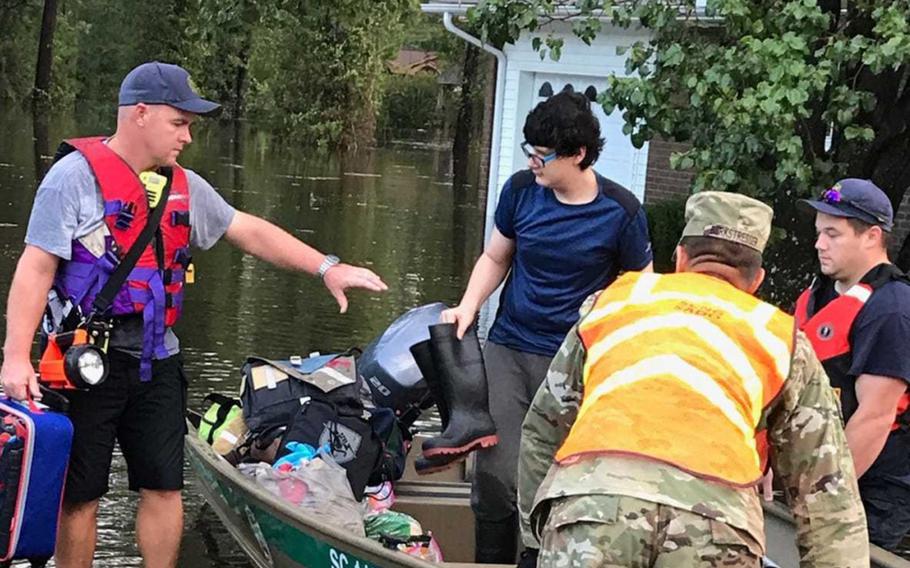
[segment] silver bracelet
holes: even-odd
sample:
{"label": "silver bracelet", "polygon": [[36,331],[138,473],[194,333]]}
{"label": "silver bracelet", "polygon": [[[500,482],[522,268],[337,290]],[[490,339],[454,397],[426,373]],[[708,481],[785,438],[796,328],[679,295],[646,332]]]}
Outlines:
{"label": "silver bracelet", "polygon": [[325,273],[332,267],[340,263],[341,262],[338,256],[330,254],[325,256],[325,257],[318,269],[318,275],[320,279],[324,279]]}

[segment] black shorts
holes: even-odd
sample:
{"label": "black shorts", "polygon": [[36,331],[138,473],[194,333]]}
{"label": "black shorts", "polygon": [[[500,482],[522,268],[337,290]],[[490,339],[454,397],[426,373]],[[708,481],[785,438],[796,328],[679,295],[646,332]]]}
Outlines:
{"label": "black shorts", "polygon": [[65,501],[77,503],[97,500],[108,491],[110,470],[115,439],[119,444],[127,464],[130,490],[180,490],[183,486],[183,466],[187,383],[180,354],[153,363],[153,379],[143,383],[139,377],[139,359],[112,349],[109,353],[110,372],[105,382],[89,391],[67,391],[63,393],[70,401],[70,415],[74,428],[74,437],[64,496]]}

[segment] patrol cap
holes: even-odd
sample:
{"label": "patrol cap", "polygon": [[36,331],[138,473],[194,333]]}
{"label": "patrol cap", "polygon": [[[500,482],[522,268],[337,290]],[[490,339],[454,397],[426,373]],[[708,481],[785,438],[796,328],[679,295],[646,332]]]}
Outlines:
{"label": "patrol cap", "polygon": [[771,207],[757,200],[741,194],[728,192],[704,191],[691,196],[686,202],[685,217],[686,224],[681,237],[708,237],[720,239],[744,245],[762,253],[767,243],[770,234],[773,211]]}
{"label": "patrol cap", "polygon": [[205,116],[213,115],[220,111],[221,106],[217,103],[202,98],[196,91],[188,72],[180,66],[154,61],[141,64],[129,72],[121,83],[119,94],[119,106],[131,106],[139,103],[154,104],[165,104],[184,111]]}

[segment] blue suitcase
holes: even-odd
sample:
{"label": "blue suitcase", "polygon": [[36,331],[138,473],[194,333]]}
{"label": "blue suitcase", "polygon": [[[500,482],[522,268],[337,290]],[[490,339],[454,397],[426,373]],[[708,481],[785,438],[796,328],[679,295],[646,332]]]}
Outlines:
{"label": "blue suitcase", "polygon": [[64,484],[73,434],[72,424],[65,415],[42,408],[31,402],[26,404],[7,398],[0,398],[0,563],[15,559],[43,560],[53,555]]}

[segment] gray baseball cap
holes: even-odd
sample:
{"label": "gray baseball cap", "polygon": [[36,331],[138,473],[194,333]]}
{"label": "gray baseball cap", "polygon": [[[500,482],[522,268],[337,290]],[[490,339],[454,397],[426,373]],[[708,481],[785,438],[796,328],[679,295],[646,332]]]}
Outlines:
{"label": "gray baseball cap", "polygon": [[219,104],[202,98],[196,91],[188,72],[180,66],[155,61],[141,64],[128,73],[122,82],[119,93],[119,106],[131,106],[139,103],[168,105],[181,110],[203,116],[211,116],[220,112],[221,108]]}

